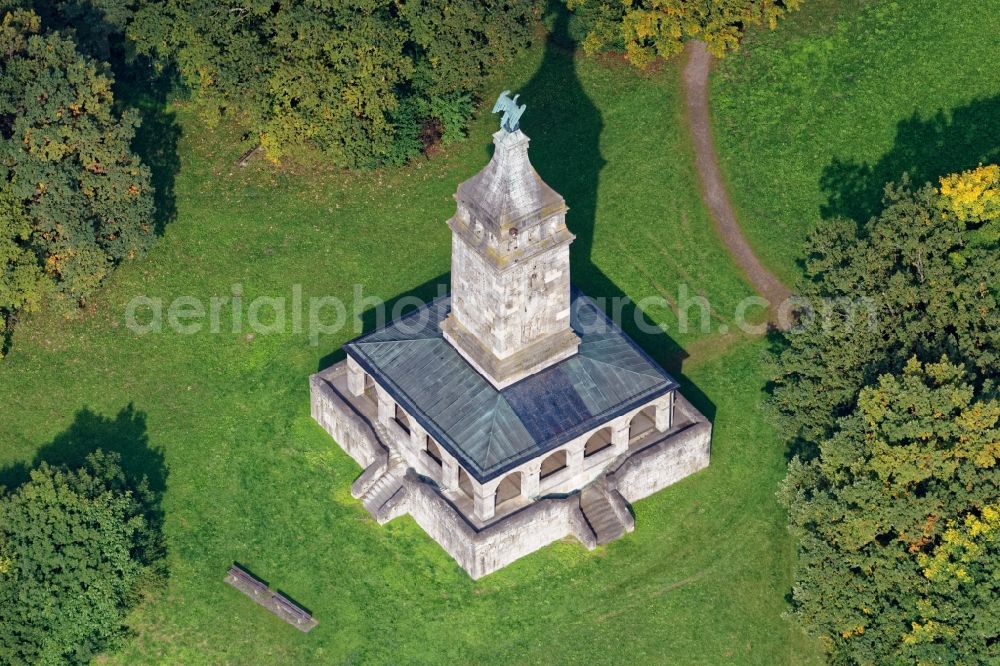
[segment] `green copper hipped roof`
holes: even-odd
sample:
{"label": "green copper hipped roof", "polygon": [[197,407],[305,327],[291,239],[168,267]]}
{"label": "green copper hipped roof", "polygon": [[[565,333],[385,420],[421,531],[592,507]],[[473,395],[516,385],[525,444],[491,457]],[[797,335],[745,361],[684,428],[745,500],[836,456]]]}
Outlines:
{"label": "green copper hipped roof", "polygon": [[450,298],[440,298],[383,328],[345,344],[345,349],[421,426],[480,482],[485,482],[678,387],[677,382],[641,350],[582,293],[574,289],[571,304],[571,325],[582,340],[577,354],[499,391],[492,386],[441,336],[439,325],[450,309]]}

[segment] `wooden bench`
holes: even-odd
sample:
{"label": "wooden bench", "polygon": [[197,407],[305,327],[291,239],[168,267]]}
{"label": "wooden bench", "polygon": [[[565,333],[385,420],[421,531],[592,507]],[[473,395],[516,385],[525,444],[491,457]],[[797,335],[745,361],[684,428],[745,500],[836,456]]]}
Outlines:
{"label": "wooden bench", "polygon": [[273,594],[273,601],[281,610],[295,618],[296,622],[309,622],[313,620],[312,615],[291,600],[286,597],[279,592]]}

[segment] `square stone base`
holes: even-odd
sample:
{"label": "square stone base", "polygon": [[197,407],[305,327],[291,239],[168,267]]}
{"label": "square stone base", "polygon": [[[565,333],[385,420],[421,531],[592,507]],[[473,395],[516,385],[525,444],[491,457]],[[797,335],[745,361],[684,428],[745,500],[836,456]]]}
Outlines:
{"label": "square stone base", "polygon": [[[566,495],[540,498],[512,513],[502,515],[485,524],[476,524],[465,516],[436,484],[407,466],[396,452],[390,433],[367,415],[364,406],[346,390],[346,361],[310,377],[311,415],[364,470],[352,486],[352,494],[380,524],[407,513],[475,580],[570,534],[590,549],[633,530],[634,524],[626,503],[637,501],[709,465],[711,424],[679,394],[676,407],[684,414],[684,425],[631,452],[590,485]],[[599,509],[604,524],[595,521]]]}

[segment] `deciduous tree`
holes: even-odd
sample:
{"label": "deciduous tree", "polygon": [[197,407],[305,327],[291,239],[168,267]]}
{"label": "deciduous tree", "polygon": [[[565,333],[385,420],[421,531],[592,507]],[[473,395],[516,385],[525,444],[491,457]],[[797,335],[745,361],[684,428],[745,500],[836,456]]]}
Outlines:
{"label": "deciduous tree", "polygon": [[31,226],[20,201],[15,200],[9,188],[1,188],[0,193],[0,357],[2,357],[9,328],[8,322],[18,311],[30,311],[38,306],[50,283],[41,269],[36,255],[26,246],[31,236]]}
{"label": "deciduous tree", "polygon": [[946,216],[958,224],[971,228],[973,232],[972,242],[987,245],[1000,243],[1000,166],[990,164],[956,174],[951,174],[940,179],[941,204]]}
{"label": "deciduous tree", "polygon": [[135,602],[159,553],[158,540],[145,516],[151,498],[143,484],[130,488],[114,454],[92,453],[82,468],[71,470],[42,464],[30,474],[30,480],[12,493],[0,497],[0,621],[0,662],[37,664],[88,663],[98,652],[111,648],[122,636],[124,615]]}
{"label": "deciduous tree", "polygon": [[974,370],[980,382],[1000,368],[1000,312],[996,296],[1000,283],[1000,261],[995,244],[974,241],[980,225],[950,219],[940,193],[930,185],[914,191],[905,185],[887,187],[884,212],[863,226],[844,219],[822,222],[808,240],[804,280],[799,290],[811,306],[798,329],[785,337],[778,355],[772,397],[788,439],[805,448],[828,437],[837,419],[853,410],[860,389],[874,382],[881,374],[898,372],[913,354],[926,362],[945,356]]}
{"label": "deciduous tree", "polygon": [[899,375],[883,375],[874,385],[862,390],[855,409],[839,421],[836,433],[821,442],[818,455],[809,461],[793,460],[779,494],[790,515],[790,526],[799,543],[793,612],[802,625],[824,639],[837,663],[985,663],[1000,656],[1000,615],[995,603],[996,571],[995,504],[1000,496],[1000,403],[993,394],[976,397],[979,390],[961,365],[944,362],[923,364],[912,358]]}
{"label": "deciduous tree", "polygon": [[[130,150],[137,118],[133,112],[116,113],[111,88],[112,81],[101,65],[79,54],[70,40],[56,33],[42,34],[38,16],[19,9],[5,14],[0,25],[0,186],[6,218],[3,239],[10,283],[17,281],[20,295],[6,298],[0,308],[16,308],[33,301],[38,283],[33,270],[27,268],[29,249],[56,290],[75,302],[83,301],[119,263],[142,254],[153,240],[150,172]],[[12,262],[21,267],[16,279],[9,270]]]}
{"label": "deciduous tree", "polygon": [[293,153],[306,142],[321,149],[337,166],[360,167],[402,163],[419,152],[421,131],[427,123],[441,124],[446,137],[463,133],[482,76],[510,59],[528,40],[537,9],[536,0],[313,0],[303,3],[249,3],[232,0],[149,0],[137,13],[127,32],[141,49],[175,61],[204,116],[214,120],[224,113],[241,118],[274,159]]}
{"label": "deciduous tree", "polygon": [[1000,316],[997,301],[1000,278],[997,239],[984,232],[994,220],[994,175],[989,168],[942,178],[940,191],[929,184],[915,191],[906,184],[887,187],[884,212],[864,225],[840,219],[822,223],[810,238],[801,292],[814,308],[805,311],[801,328],[785,336],[778,351],[772,403],[796,451],[780,493],[799,546],[793,611],[801,624],[824,639],[836,661],[848,663],[984,663],[998,657],[998,613],[980,608],[996,564],[992,540],[993,510],[1000,496],[1000,404],[995,397],[1000,354]]}
{"label": "deciduous tree", "polygon": [[1000,579],[997,572],[1000,561],[1000,504],[991,504],[958,520],[950,520],[938,546],[929,553],[918,553],[918,563],[927,582],[927,594],[916,602],[919,618],[911,623],[911,629],[903,637],[903,643],[912,651],[928,655],[931,662],[946,663],[950,661],[969,663],[1000,660]]}
{"label": "deciduous tree", "polygon": [[742,34],[751,25],[769,25],[773,30],[779,18],[800,5],[801,0],[627,0],[620,2],[604,0],[566,0],[568,8],[586,18],[587,34],[583,44],[588,53],[612,47],[623,47],[629,60],[637,66],[644,66],[656,57],[667,57],[679,52],[688,39],[701,39],[706,42],[710,51],[719,57],[738,48]]}

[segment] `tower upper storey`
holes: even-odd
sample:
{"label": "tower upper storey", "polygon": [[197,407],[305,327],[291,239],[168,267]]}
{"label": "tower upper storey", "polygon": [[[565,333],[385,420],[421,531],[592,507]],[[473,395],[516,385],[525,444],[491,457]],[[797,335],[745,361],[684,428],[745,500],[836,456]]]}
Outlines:
{"label": "tower upper storey", "polygon": [[457,211],[448,223],[452,231],[452,310],[441,326],[443,335],[473,366],[499,389],[575,354],[580,340],[570,326],[570,283],[569,246],[574,238],[566,226],[566,201],[542,180],[528,159],[528,137],[517,127],[516,119],[524,109],[503,94],[495,110],[506,100],[507,105],[500,130],[492,136],[496,149],[490,162],[476,175],[460,184],[456,193]]}
{"label": "tower upper storey", "polygon": [[523,259],[554,245],[573,241],[565,222],[566,204],[562,196],[545,183],[531,165],[528,155],[529,138],[519,129],[511,132],[502,129],[493,135],[495,151],[492,159],[482,171],[459,185],[456,195],[457,210],[449,225],[454,233],[460,234],[467,242],[501,266]]}

